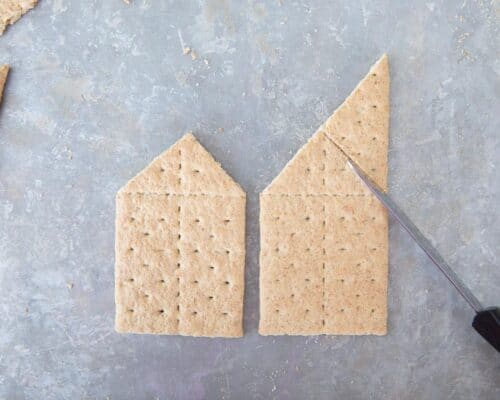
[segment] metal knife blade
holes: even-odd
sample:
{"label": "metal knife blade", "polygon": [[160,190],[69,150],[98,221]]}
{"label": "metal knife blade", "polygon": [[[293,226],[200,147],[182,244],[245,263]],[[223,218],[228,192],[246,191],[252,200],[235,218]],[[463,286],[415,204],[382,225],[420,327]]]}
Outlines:
{"label": "metal knife blade", "polygon": [[351,158],[347,157],[349,164],[355,172],[371,191],[381,202],[395,219],[399,222],[431,260],[457,290],[460,294],[477,313],[484,309],[479,301],[455,273],[436,249],[409,218],[399,207]]}

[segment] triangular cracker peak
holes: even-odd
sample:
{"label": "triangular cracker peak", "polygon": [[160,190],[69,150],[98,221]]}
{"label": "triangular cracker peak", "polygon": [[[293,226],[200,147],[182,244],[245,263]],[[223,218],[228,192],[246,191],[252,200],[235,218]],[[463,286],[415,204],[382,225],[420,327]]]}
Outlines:
{"label": "triangular cracker peak", "polygon": [[14,24],[18,20],[27,12],[35,6],[38,0],[0,0],[0,35],[2,35],[7,26]]}
{"label": "triangular cracker peak", "polygon": [[347,158],[337,146],[327,137],[323,131],[319,130],[313,136],[297,153],[288,163],[282,171],[265,190],[262,194],[301,194],[330,195],[367,194],[367,188],[353,172],[347,163]]}
{"label": "triangular cracker peak", "polygon": [[1,65],[0,68],[0,101],[1,103],[3,91],[8,74],[9,70],[9,66],[7,65]]}
{"label": "triangular cracker peak", "polygon": [[210,195],[223,194],[229,196],[244,196],[244,192],[234,180],[227,174],[216,160],[201,145],[191,133],[188,133],[166,151],[156,158],[143,170],[126,184],[119,192],[124,193],[186,194],[201,194]]}
{"label": "triangular cracker peak", "polygon": [[390,83],[388,57],[384,54],[372,67],[369,72],[342,104],[325,123],[322,128],[326,134],[368,174],[377,183],[384,189],[387,190],[387,159],[389,116],[389,91]]}

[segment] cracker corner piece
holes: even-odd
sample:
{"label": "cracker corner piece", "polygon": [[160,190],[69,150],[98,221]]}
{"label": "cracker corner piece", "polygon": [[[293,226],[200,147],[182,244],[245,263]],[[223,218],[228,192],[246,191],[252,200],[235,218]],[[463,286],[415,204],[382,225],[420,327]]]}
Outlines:
{"label": "cracker corner piece", "polygon": [[34,8],[38,1],[39,0],[2,0],[0,3],[0,36],[2,35],[8,25],[12,25],[13,24],[22,17],[25,13]]}
{"label": "cracker corner piece", "polygon": [[387,330],[387,281],[388,261],[387,216],[383,207],[348,166],[345,153],[354,159],[382,186],[386,188],[388,123],[389,117],[389,80],[387,59],[385,54],[375,65],[344,102],[297,153],[270,185],[261,193],[260,316],[259,333],[263,335],[365,334],[384,335]]}
{"label": "cracker corner piece", "polygon": [[196,140],[190,132],[158,157],[119,191],[116,198],[116,254],[115,275],[116,331],[123,332],[218,337],[242,337],[242,324],[244,279],[245,193],[225,172],[213,158]]}
{"label": "cracker corner piece", "polygon": [[7,78],[9,71],[9,66],[7,65],[0,65],[0,104],[2,100],[3,91]]}

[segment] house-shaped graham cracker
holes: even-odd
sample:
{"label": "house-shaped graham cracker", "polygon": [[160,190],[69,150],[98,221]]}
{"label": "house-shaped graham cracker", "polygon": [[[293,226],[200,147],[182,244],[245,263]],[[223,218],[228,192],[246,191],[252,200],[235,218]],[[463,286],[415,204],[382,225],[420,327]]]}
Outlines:
{"label": "house-shaped graham cracker", "polygon": [[389,109],[389,74],[387,58],[384,54],[346,100],[299,151],[275,179],[260,195],[261,214],[260,219],[261,241],[260,268],[260,321],[259,332],[264,335],[369,334],[384,335],[387,327],[388,235],[387,216],[384,209],[347,164],[346,153],[383,188],[387,189],[387,160]]}
{"label": "house-shaped graham cracker", "polygon": [[199,143],[189,132],[170,148],[158,157],[119,191],[116,198],[116,254],[115,277],[116,329],[121,332],[207,336],[238,337],[242,335],[245,244],[245,194],[205,149]]}

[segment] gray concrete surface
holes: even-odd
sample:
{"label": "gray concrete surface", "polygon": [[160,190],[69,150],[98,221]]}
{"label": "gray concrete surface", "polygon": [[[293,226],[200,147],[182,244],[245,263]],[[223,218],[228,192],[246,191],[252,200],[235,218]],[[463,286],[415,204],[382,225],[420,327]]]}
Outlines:
{"label": "gray concrete surface", "polygon": [[[500,304],[500,231],[499,2],[474,0],[250,1],[168,1],[132,0],[130,6],[119,0],[97,1],[41,0],[38,6],[0,37],[0,60],[13,66],[0,113],[0,399],[500,399],[500,357],[469,327],[473,314],[393,220],[390,229],[390,303],[389,334],[385,337],[262,337],[258,335],[258,195],[321,123],[329,116],[384,51],[389,54],[393,78],[390,153],[390,191],[486,305]],[[119,335],[113,331],[114,194],[119,187],[189,129],[248,192],[245,337],[235,340]],[[196,60],[182,54],[181,40],[199,54]]]}

